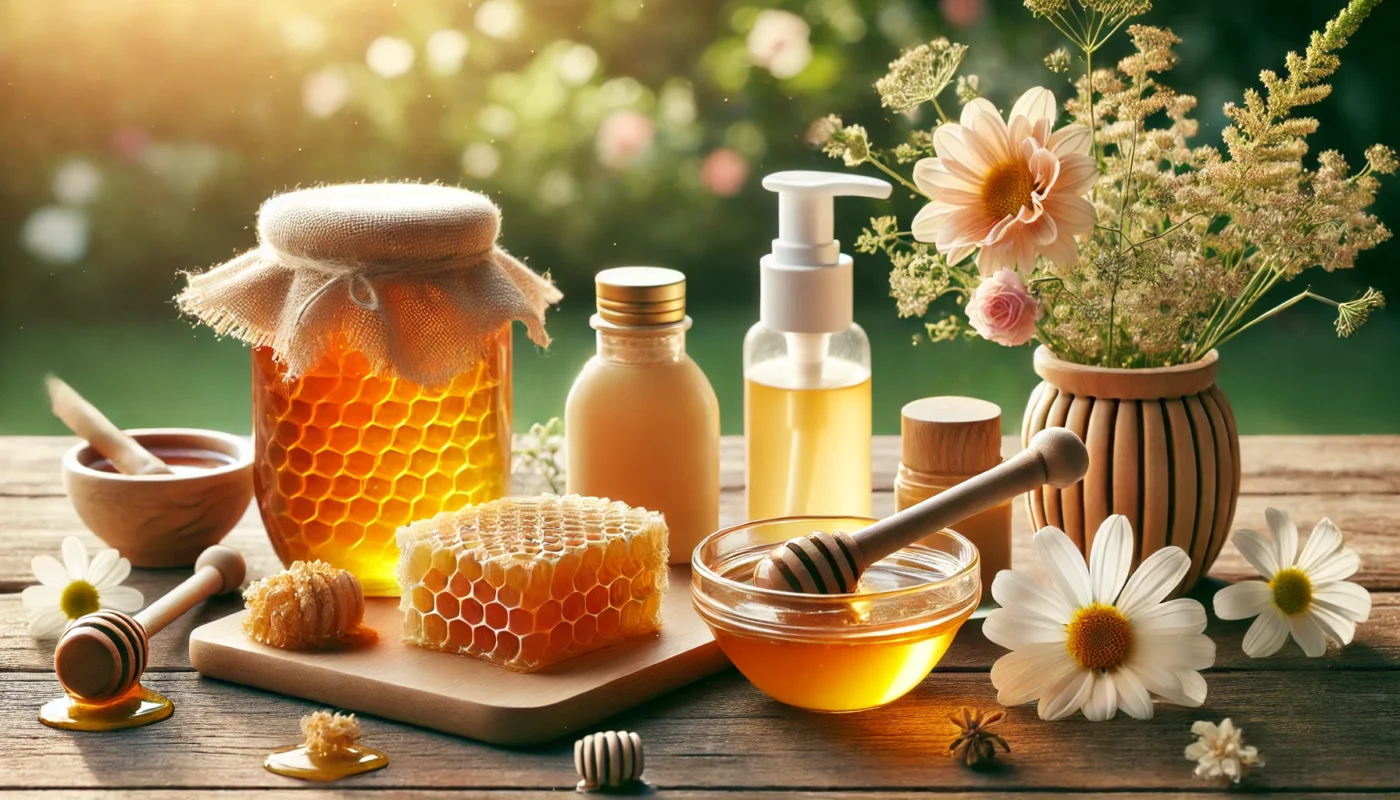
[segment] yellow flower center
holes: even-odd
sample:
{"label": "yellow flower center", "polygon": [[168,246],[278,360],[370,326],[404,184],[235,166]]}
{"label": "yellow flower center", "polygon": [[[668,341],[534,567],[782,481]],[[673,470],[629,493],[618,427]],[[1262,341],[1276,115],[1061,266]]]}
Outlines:
{"label": "yellow flower center", "polygon": [[1113,606],[1094,604],[1078,610],[1067,627],[1067,650],[1085,669],[1110,669],[1118,666],[1128,657],[1132,642],[1132,629],[1128,620]]}
{"label": "yellow flower center", "polygon": [[1022,207],[1030,206],[1033,183],[1031,174],[1023,164],[1010,163],[996,167],[987,175],[982,188],[982,199],[985,207],[997,220],[1018,213]]}
{"label": "yellow flower center", "polygon": [[69,619],[75,619],[79,617],[99,610],[99,593],[93,585],[84,580],[76,580],[69,583],[62,592],[59,603],[60,608]]}
{"label": "yellow flower center", "polygon": [[1294,615],[1308,611],[1312,597],[1312,584],[1306,573],[1296,568],[1291,567],[1279,571],[1268,584],[1273,593],[1273,601],[1277,608],[1285,614]]}

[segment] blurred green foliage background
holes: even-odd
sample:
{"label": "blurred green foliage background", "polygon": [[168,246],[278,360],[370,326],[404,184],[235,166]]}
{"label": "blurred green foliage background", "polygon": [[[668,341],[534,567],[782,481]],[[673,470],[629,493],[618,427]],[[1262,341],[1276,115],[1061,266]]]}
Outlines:
{"label": "blurred green foliage background", "polygon": [[[249,431],[247,351],[180,320],[170,300],[181,284],[178,270],[205,268],[252,246],[255,209],[270,193],[321,182],[398,179],[448,182],[487,192],[504,208],[504,246],[557,279],[567,298],[548,323],[557,344],[545,353],[518,339],[516,427],[559,413],[573,376],[591,353],[591,277],[600,268],[637,263],[676,267],[690,276],[691,350],[720,393],[726,433],[742,431],[740,351],[744,330],[757,318],[757,262],[774,234],[776,200],[758,184],[763,173],[792,168],[842,169],[804,141],[810,122],[832,111],[867,126],[878,141],[895,142],[901,129],[933,120],[889,117],[870,86],[901,49],[941,35],[972,46],[963,70],[980,75],[982,92],[1003,107],[1032,84],[1068,90],[1040,61],[1061,40],[1014,0],[413,0],[0,0],[0,434],[62,432],[43,402],[40,376],[50,369],[69,380],[124,426],[194,425]],[[1400,325],[1395,308],[1381,311],[1352,341],[1338,341],[1323,311],[1299,308],[1229,344],[1220,377],[1246,433],[1400,432]],[[1170,27],[1185,40],[1168,84],[1199,96],[1204,142],[1219,139],[1220,110],[1336,12],[1342,0],[1161,0],[1143,21]],[[980,341],[914,347],[921,323],[897,318],[879,258],[857,259],[857,318],[875,342],[876,432],[897,432],[899,405],[926,394],[971,394],[1002,403],[1008,430],[1015,429],[1031,386],[1030,352]],[[1400,146],[1393,43],[1400,31],[1400,5],[1382,5],[1347,49],[1314,144],[1353,157],[1376,140]],[[1400,301],[1392,241],[1361,257],[1358,269],[1318,276],[1313,286],[1343,299],[1374,285]],[[919,204],[899,192],[890,203],[842,200],[838,236],[850,246],[869,216],[894,209],[907,219]],[[1387,185],[1375,209],[1383,220],[1400,221],[1400,191]]]}

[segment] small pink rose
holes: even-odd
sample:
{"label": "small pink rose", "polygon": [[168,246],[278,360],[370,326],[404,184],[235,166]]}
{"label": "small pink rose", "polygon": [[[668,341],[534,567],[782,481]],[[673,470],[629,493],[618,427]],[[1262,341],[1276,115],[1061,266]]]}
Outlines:
{"label": "small pink rose", "polygon": [[978,286],[967,304],[966,311],[970,323],[981,337],[1006,346],[1020,346],[1033,338],[1041,311],[1036,299],[1029,295],[1019,274],[1012,270],[1004,268],[983,280]]}

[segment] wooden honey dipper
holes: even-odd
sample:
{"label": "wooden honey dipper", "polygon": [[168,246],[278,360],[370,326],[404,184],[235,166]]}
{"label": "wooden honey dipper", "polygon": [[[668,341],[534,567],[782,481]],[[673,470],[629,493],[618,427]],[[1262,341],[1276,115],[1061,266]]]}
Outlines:
{"label": "wooden honey dipper", "polygon": [[79,702],[95,705],[110,702],[123,696],[136,686],[147,664],[148,640],[195,605],[213,595],[235,590],[243,583],[246,565],[240,553],[226,546],[216,545],[205,549],[196,562],[194,575],[134,616],[111,610],[102,610],[82,616],[72,623],[59,640],[55,653],[55,669],[59,680],[68,695]]}
{"label": "wooden honey dipper", "polygon": [[788,540],[759,561],[754,570],[754,585],[762,588],[803,593],[829,594],[853,592],[867,566],[892,554],[931,533],[1043,484],[1064,488],[1083,479],[1090,459],[1084,444],[1070,429],[1049,427],[1033,437],[1026,450],[999,465],[889,517],[849,534],[818,532]]}

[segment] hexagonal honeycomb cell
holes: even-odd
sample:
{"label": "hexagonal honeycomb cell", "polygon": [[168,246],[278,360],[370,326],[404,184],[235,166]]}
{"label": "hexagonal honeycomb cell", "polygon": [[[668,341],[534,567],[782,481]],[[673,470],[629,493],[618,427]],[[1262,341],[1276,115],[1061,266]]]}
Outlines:
{"label": "hexagonal honeycomb cell", "polygon": [[548,495],[534,498],[507,498],[416,522],[398,531],[400,607],[404,614],[404,640],[422,647],[478,657],[517,672],[532,672],[584,652],[659,631],[661,601],[668,584],[668,531],[662,514],[599,498]]}
{"label": "hexagonal honeycomb cell", "polygon": [[339,342],[314,370],[291,381],[269,347],[254,348],[252,356],[256,494],[261,515],[275,549],[285,566],[299,560],[321,560],[354,573],[369,596],[397,596],[395,531],[411,521],[502,497],[508,489],[510,461],[510,327],[505,325],[496,335],[491,357],[441,389],[429,389],[409,381],[375,375],[366,356]]}

